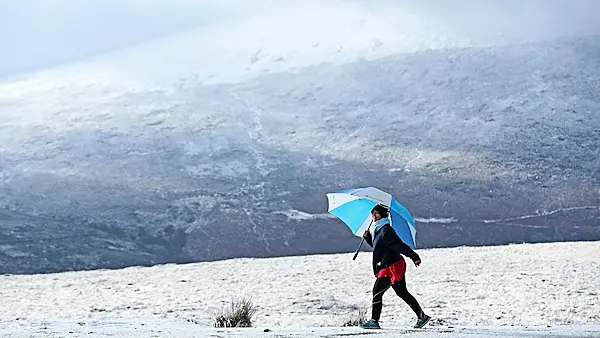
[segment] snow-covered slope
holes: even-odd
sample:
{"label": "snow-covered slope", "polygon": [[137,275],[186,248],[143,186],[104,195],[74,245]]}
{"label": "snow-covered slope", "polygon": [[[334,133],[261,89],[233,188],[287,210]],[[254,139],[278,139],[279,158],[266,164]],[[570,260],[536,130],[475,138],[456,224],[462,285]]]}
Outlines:
{"label": "snow-covered slope", "polygon": [[[59,331],[61,322],[71,331],[109,335],[104,330],[116,335],[133,332],[135,327],[145,330],[177,331],[175,327],[158,326],[166,320],[189,321],[196,324],[197,334],[229,336],[209,329],[213,315],[236,298],[250,297],[258,310],[254,317],[254,326],[273,330],[263,336],[282,335],[289,337],[303,337],[289,333],[300,328],[338,327],[358,314],[359,308],[369,308],[373,278],[371,271],[371,253],[361,253],[354,262],[351,254],[321,255],[257,259],[236,259],[227,261],[108,270],[69,272],[56,274],[0,276],[0,295],[4,304],[0,311],[0,333],[9,332],[11,328],[18,328],[20,333],[36,331],[38,335]],[[511,245],[494,247],[425,249],[419,251],[424,263],[418,268],[408,265],[407,286],[433,319],[426,331],[453,333],[458,337],[486,337],[496,332],[516,332],[528,337],[535,336],[535,331],[524,328],[536,326],[552,331],[562,325],[600,325],[599,290],[597,272],[600,267],[600,242],[578,242]],[[414,313],[390,290],[384,295],[381,322],[385,332],[400,332],[414,324]],[[460,335],[462,326],[479,326],[479,330],[470,330]],[[489,326],[504,326],[496,331],[485,329]],[[595,337],[599,331],[593,331],[583,337]],[[188,332],[191,328],[183,326],[183,331]]]}
{"label": "snow-covered slope", "polygon": [[[2,210],[2,272],[26,272],[243,257],[351,251],[357,245],[342,222],[326,216],[325,192],[344,187],[374,185],[393,193],[420,221],[418,241],[422,246],[600,239],[599,109],[600,105],[600,37],[590,1],[571,6],[490,2],[487,6],[462,5],[463,17],[442,14],[443,5],[415,5],[407,2],[329,2],[316,10],[316,2],[268,4],[234,20],[225,20],[153,41],[0,84],[0,206]],[[538,7],[535,23],[520,19]],[[480,25],[463,18],[489,19],[485,31]]]}

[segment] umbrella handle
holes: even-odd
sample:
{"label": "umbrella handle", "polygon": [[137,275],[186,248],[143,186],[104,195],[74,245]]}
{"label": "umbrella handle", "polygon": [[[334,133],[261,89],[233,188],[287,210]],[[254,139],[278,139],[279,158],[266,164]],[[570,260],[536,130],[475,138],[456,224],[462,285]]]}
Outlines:
{"label": "umbrella handle", "polygon": [[[365,240],[365,239],[363,236],[362,239],[354,255],[353,260],[355,260],[359,252],[361,247]],[[369,231],[371,226],[373,222],[373,220],[371,220],[371,221],[368,228],[367,227],[367,231]]]}
{"label": "umbrella handle", "polygon": [[355,260],[359,252],[361,247],[365,240],[364,236],[361,241],[359,246],[354,255],[353,260]]}

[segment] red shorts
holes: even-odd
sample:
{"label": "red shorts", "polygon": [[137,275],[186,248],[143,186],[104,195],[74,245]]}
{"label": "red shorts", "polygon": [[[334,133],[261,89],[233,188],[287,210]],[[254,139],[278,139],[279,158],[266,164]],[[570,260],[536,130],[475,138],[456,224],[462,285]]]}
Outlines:
{"label": "red shorts", "polygon": [[406,269],[406,263],[404,259],[400,259],[391,265],[387,267],[380,270],[376,276],[378,278],[391,277],[391,284],[393,284],[397,281],[399,281],[403,279],[405,275]]}

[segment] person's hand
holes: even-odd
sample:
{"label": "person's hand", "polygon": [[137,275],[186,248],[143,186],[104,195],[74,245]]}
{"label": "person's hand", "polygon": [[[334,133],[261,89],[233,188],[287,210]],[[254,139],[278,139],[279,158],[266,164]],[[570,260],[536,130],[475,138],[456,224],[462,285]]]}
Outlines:
{"label": "person's hand", "polygon": [[367,229],[363,234],[363,238],[365,238],[365,239],[369,237],[370,233],[369,229],[368,231]]}
{"label": "person's hand", "polygon": [[421,260],[419,259],[418,259],[414,261],[414,265],[417,267],[421,264]]}

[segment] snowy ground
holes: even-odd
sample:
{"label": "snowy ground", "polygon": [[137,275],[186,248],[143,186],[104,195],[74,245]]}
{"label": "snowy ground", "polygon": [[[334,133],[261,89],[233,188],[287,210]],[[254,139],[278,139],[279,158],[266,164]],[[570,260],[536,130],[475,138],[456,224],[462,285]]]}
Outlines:
{"label": "snowy ground", "polygon": [[[369,333],[352,328],[340,328],[345,321],[355,316],[358,308],[369,305],[373,277],[370,272],[371,253],[363,252],[352,262],[352,254],[322,255],[259,259],[247,259],[114,270],[85,271],[43,275],[7,275],[0,277],[0,335],[7,337],[17,337],[34,335],[53,337],[73,332],[80,336],[167,336],[180,337],[203,336],[271,336],[275,337],[342,336]],[[385,295],[381,324],[386,329],[379,333],[381,337],[396,336],[400,333],[413,332],[415,337],[429,337],[446,330],[449,336],[485,337],[498,336],[559,336],[600,337],[599,276],[600,242],[529,244],[490,247],[419,250],[424,262],[419,269],[409,266],[407,279],[409,288],[434,319],[424,333],[408,329],[415,320],[409,309],[391,291]],[[218,330],[211,327],[211,315],[238,296],[250,296],[258,308],[254,323],[255,330]]]}
{"label": "snowy ground", "polygon": [[378,331],[367,331],[357,328],[326,327],[322,328],[277,328],[223,329],[205,328],[185,322],[162,320],[148,323],[132,321],[98,321],[84,324],[73,322],[46,323],[28,327],[18,326],[0,331],[4,337],[85,337],[176,337],[180,338],[197,337],[272,337],[281,338],[285,337],[294,338],[323,337],[368,337],[389,338],[403,336],[407,336],[419,338],[430,338],[442,336],[446,338],[464,337],[471,338],[486,338],[499,337],[512,338],[525,337],[529,338],[544,337],[564,338],[571,337],[597,338],[600,331],[600,325],[548,327],[455,327],[428,327],[422,330],[399,328],[391,328]]}

